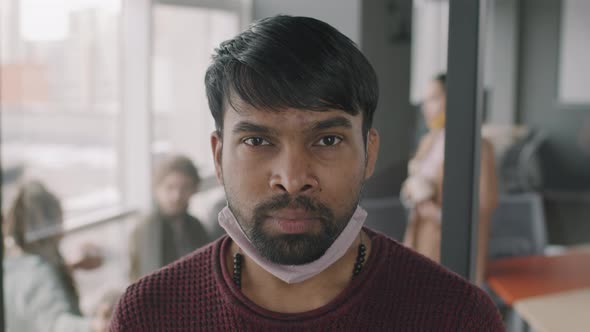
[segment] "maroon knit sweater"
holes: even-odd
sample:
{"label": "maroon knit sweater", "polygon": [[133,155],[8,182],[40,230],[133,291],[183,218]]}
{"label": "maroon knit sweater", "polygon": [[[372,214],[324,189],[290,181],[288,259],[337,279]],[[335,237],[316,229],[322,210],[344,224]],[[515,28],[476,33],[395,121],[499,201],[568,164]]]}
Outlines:
{"label": "maroon knit sweater", "polygon": [[231,242],[226,235],[215,242],[144,278],[129,287],[119,303],[109,331],[382,331],[504,331],[503,324],[496,308],[485,293],[460,277],[381,234],[365,229],[372,240],[372,251],[361,272],[342,293],[325,306],[311,311],[295,314],[284,314],[263,309],[244,296],[234,285],[223,259]]}

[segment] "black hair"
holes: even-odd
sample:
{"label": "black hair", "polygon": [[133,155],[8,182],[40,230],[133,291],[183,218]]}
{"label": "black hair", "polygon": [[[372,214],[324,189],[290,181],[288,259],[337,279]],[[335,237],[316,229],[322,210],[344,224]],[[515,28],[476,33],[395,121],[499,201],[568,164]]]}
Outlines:
{"label": "black hair", "polygon": [[179,173],[184,175],[190,178],[195,186],[196,187],[200,184],[201,180],[199,173],[196,167],[190,158],[186,156],[182,155],[172,155],[161,161],[156,169],[155,174],[155,181],[156,185],[160,185],[166,176],[172,173]]}
{"label": "black hair", "polygon": [[260,20],[252,24],[249,28],[232,39],[224,42],[215,50],[212,63],[205,74],[205,83],[210,110],[215,122],[218,133],[222,134],[224,109],[228,105],[237,110],[236,103],[241,101],[257,109],[278,111],[288,108],[322,111],[329,109],[338,109],[355,116],[361,111],[363,115],[363,135],[366,140],[366,135],[371,126],[378,99],[378,85],[375,71],[363,54],[351,40],[328,24],[312,18],[280,15]]}
{"label": "black hair", "polygon": [[447,77],[446,73],[438,73],[434,78],[434,80],[439,82],[444,90],[446,91],[446,81]]}

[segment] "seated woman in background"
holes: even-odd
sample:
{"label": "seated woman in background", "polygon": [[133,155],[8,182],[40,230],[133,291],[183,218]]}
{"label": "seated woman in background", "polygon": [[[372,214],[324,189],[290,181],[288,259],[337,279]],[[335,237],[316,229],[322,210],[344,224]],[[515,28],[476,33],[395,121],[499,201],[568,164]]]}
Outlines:
{"label": "seated woman in background", "polygon": [[154,211],[135,225],[130,238],[130,277],[133,281],[168,264],[202,246],[209,242],[209,236],[200,221],[188,213],[189,199],[197,192],[200,181],[198,171],[190,159],[184,156],[173,156],[163,161],[156,170],[154,180],[156,205]]}
{"label": "seated woman in background", "polygon": [[[408,164],[408,177],[402,187],[401,197],[410,210],[409,220],[404,239],[404,244],[435,261],[440,262],[441,219],[443,176],[445,136],[446,92],[446,76],[442,73],[429,83],[422,109],[429,131],[421,140],[414,158]],[[497,188],[494,157],[492,145],[486,140],[482,138],[481,145],[481,163],[479,193],[479,218],[476,275],[476,282],[480,285],[484,277],[487,252],[490,220],[497,203]]]}
{"label": "seated woman in background", "polygon": [[95,253],[86,252],[79,262],[69,264],[65,262],[59,250],[59,244],[61,239],[62,211],[59,199],[38,182],[28,182],[22,186],[4,224],[5,230],[4,244],[6,253],[3,264],[6,319],[6,327],[8,332],[49,331],[106,331],[107,321],[99,317],[91,319],[82,316],[79,307],[77,290],[72,275],[72,268],[92,269],[101,265],[102,257]]}

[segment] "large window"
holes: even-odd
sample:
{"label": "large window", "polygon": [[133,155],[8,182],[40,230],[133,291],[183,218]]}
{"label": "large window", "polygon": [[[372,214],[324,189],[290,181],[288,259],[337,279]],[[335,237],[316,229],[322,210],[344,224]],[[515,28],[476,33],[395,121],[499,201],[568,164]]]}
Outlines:
{"label": "large window", "polygon": [[120,203],[121,195],[118,176],[118,118],[120,111],[120,34],[121,0],[0,0],[0,44],[1,141],[4,207],[8,207],[20,182],[32,178],[42,181],[61,197],[67,221],[76,216]]}
{"label": "large window", "polygon": [[223,4],[215,8],[199,6],[199,1],[195,1],[192,6],[182,5],[171,5],[172,1],[167,1],[168,4],[160,4],[153,7],[152,78],[153,138],[152,151],[156,163],[164,154],[179,153],[189,156],[195,163],[204,181],[201,192],[195,196],[191,203],[191,212],[199,217],[211,227],[214,220],[210,217],[214,206],[224,195],[220,187],[215,186],[214,167],[210,145],[210,135],[214,129],[214,122],[208,107],[204,83],[205,72],[211,61],[213,50],[223,41],[231,38],[239,32],[242,24],[241,1],[222,1],[217,4]]}
{"label": "large window", "polygon": [[204,83],[205,72],[210,63],[213,51],[221,42],[234,36],[239,32],[239,13],[217,9],[163,5],[154,6],[154,18],[152,89],[152,102],[154,114],[154,139],[153,152],[157,156],[162,153],[177,152],[193,157],[203,176],[214,175],[209,138],[214,128],[214,122],[209,112]]}
{"label": "large window", "polygon": [[224,194],[215,183],[209,140],[214,124],[208,109],[203,80],[214,49],[220,42],[233,36],[249,22],[250,0],[0,0],[0,94],[2,187],[3,209],[9,209],[21,183],[29,179],[39,180],[60,199],[64,210],[64,240],[59,244],[65,261],[75,261],[81,254],[83,246],[89,243],[100,247],[105,260],[98,270],[74,272],[74,277],[79,293],[82,312],[88,314],[106,290],[123,288],[127,284],[128,230],[137,217],[122,218],[127,212],[148,210],[152,203],[151,164],[164,154],[181,153],[193,158],[206,182],[191,206],[191,212],[204,219],[213,203]]}

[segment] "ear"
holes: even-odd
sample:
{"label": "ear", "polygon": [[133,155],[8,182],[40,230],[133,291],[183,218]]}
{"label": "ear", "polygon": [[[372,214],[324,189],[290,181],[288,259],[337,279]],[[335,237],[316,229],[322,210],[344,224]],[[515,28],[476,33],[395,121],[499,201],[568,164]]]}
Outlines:
{"label": "ear", "polygon": [[367,156],[365,172],[365,180],[371,177],[374,172],[375,167],[378,156],[380,142],[380,138],[378,132],[375,128],[371,128],[368,133],[367,138]]}
{"label": "ear", "polygon": [[211,145],[213,156],[215,166],[216,176],[219,184],[223,185],[223,177],[221,159],[222,161],[222,147],[223,143],[221,135],[218,131],[214,131],[211,135]]}

